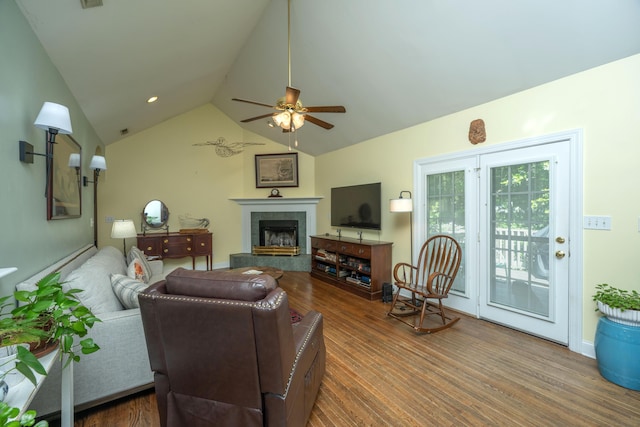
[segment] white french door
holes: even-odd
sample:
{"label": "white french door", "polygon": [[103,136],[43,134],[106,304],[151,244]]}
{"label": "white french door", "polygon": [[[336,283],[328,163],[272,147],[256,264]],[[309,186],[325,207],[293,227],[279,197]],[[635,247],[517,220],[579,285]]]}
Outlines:
{"label": "white french door", "polygon": [[477,161],[476,157],[471,157],[438,162],[431,165],[422,178],[425,190],[419,194],[425,197],[426,208],[423,215],[416,215],[416,222],[426,227],[422,230],[421,237],[413,240],[418,246],[413,253],[419,253],[420,246],[428,237],[438,234],[447,234],[455,237],[463,250],[463,260],[449,295],[446,305],[464,312],[476,314],[477,310],[478,281],[473,279],[477,276],[477,263],[472,261],[477,255],[474,237],[477,233],[476,206],[478,202],[477,179]]}
{"label": "white french door", "polygon": [[480,278],[484,285],[479,288],[479,316],[500,323],[511,326],[562,343],[568,344],[568,314],[569,276],[568,272],[569,222],[569,185],[570,179],[569,144],[565,142],[556,143],[485,155],[480,158],[480,197],[483,204],[480,210]]}
{"label": "white french door", "polygon": [[416,175],[417,183],[415,252],[427,237],[440,233],[453,235],[463,247],[463,263],[446,305],[452,308],[564,344],[569,342],[569,301],[571,186],[571,140],[550,138],[537,144],[506,144],[504,149],[494,148],[479,154],[454,156],[417,162]]}

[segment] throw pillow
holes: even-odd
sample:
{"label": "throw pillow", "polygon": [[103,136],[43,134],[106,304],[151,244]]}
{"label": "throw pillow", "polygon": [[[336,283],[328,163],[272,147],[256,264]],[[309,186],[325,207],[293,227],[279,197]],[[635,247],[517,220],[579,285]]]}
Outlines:
{"label": "throw pillow", "polygon": [[127,272],[128,277],[147,283],[149,281],[151,274],[150,270],[146,269],[143,262],[139,258],[135,258],[129,265]]}
{"label": "throw pillow", "polygon": [[143,251],[134,246],[130,250],[128,256],[128,262],[131,263],[134,259],[138,259],[143,264],[143,268],[147,273],[147,281],[151,277],[152,269],[146,256]]}
{"label": "throw pillow", "polygon": [[124,275],[116,274],[111,274],[111,283],[113,291],[123,306],[128,309],[139,307],[138,294],[143,291],[148,287],[148,284]]}

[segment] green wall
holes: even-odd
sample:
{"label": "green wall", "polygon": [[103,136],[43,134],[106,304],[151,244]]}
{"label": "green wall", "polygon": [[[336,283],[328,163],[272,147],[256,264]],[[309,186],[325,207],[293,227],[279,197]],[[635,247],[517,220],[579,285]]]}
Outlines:
{"label": "green wall", "polygon": [[45,132],[34,127],[33,123],[44,101],[52,101],[69,107],[73,130],[72,137],[82,146],[82,170],[86,175],[92,153],[101,142],[89,124],[63,80],[49,58],[26,20],[13,0],[0,0],[0,177],[0,222],[2,229],[0,244],[0,267],[17,267],[19,271],[0,279],[0,295],[5,295],[13,291],[15,284],[77,249],[93,241],[93,232],[89,222],[93,204],[93,194],[86,188],[82,188],[82,218],[51,221],[46,221],[45,176],[45,163],[43,157],[35,156],[33,165],[19,162],[18,140],[25,140],[33,144],[35,152],[45,153]]}

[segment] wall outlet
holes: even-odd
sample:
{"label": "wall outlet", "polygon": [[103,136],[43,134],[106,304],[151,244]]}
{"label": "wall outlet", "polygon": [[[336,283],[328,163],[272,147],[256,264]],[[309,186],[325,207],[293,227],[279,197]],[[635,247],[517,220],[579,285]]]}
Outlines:
{"label": "wall outlet", "polygon": [[584,216],[583,228],[586,229],[607,230],[611,230],[611,216]]}

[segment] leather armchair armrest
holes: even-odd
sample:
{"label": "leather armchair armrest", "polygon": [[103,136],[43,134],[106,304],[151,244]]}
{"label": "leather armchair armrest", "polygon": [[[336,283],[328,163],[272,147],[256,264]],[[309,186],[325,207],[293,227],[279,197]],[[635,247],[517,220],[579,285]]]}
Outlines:
{"label": "leather armchair armrest", "polygon": [[323,324],[322,314],[314,310],[310,310],[307,314],[303,316],[301,321],[293,325],[293,335],[296,353],[300,352],[301,348],[310,335],[320,333],[321,335]]}
{"label": "leather armchair armrest", "polygon": [[[325,347],[323,335],[323,318],[322,314],[316,311],[311,311],[304,316],[301,322],[293,326],[294,340],[296,351],[296,357],[292,370],[291,379],[298,375],[307,376],[314,363],[321,363],[320,369],[321,373],[319,376],[320,380],[325,370]],[[321,354],[321,358],[317,360],[317,354]]]}
{"label": "leather armchair armrest", "polygon": [[323,318],[321,312],[311,311],[304,316],[302,321],[292,326],[296,351],[295,360],[291,368],[288,384],[284,395],[268,393],[264,395],[265,405],[266,425],[305,425],[313,407],[325,371],[326,359],[326,351],[323,336]]}

